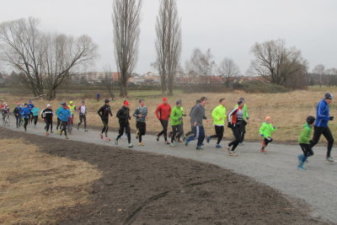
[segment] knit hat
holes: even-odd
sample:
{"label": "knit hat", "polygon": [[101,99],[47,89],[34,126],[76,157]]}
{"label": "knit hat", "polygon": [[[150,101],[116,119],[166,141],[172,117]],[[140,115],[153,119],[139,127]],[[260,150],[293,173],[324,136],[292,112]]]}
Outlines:
{"label": "knit hat", "polygon": [[162,100],[163,101],[168,101],[168,98],[167,97],[163,97]]}
{"label": "knit hat", "polygon": [[324,99],[330,99],[330,101],[333,97],[334,96],[330,93],[326,93],[324,97],[326,98]]}
{"label": "knit hat", "polygon": [[52,106],[51,105],[51,104],[47,104],[47,108]]}
{"label": "knit hat", "polygon": [[129,103],[126,99],[123,103],[124,106],[129,106]]}

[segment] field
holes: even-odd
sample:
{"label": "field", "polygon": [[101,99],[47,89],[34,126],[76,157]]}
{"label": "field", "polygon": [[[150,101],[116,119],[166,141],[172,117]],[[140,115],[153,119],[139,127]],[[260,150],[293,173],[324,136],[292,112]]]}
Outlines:
{"label": "field", "polygon": [[[226,107],[228,111],[232,109],[239,97],[244,97],[249,107],[250,119],[247,130],[247,140],[259,140],[258,129],[265,116],[270,115],[273,119],[273,123],[278,129],[274,136],[275,141],[292,142],[296,141],[300,130],[305,121],[305,118],[309,115],[315,115],[315,104],[321,99],[325,92],[329,91],[335,93],[337,88],[317,87],[306,90],[289,92],[285,93],[258,94],[247,93],[236,91],[229,93],[212,93],[184,94],[180,92],[174,96],[169,98],[170,105],[174,105],[176,100],[182,99],[185,111],[188,113],[196,100],[202,96],[207,96],[209,100],[206,108],[208,120],[205,122],[205,126],[207,134],[211,134],[214,132],[210,114],[212,109],[216,106],[220,98],[225,97],[227,101]],[[91,91],[89,95],[83,91],[77,94],[75,93],[61,93],[57,100],[50,102],[56,110],[60,102],[73,100],[78,106],[82,100],[85,100],[89,109],[88,120],[89,126],[93,128],[101,128],[101,122],[96,112],[103,102],[97,102],[93,99],[95,91]],[[137,98],[144,98],[149,109],[149,113],[147,126],[150,133],[154,133],[160,131],[160,125],[154,115],[155,108],[162,101],[158,91],[131,91],[129,100],[131,103],[131,112],[133,112],[138,105]],[[12,109],[16,102],[25,102],[31,97],[15,96],[11,94],[0,94],[0,98],[10,103]],[[114,113],[122,106],[123,99],[117,98],[111,103]],[[34,102],[38,107],[43,108],[48,102],[44,100],[35,100]],[[185,131],[190,130],[189,117],[184,119]],[[113,118],[110,122],[110,126],[114,129],[117,129],[117,119]],[[333,132],[337,132],[337,125],[333,121],[330,126]],[[331,110],[331,115],[335,114],[337,106],[332,103]],[[227,129],[225,133],[225,138],[232,138],[231,132]],[[131,124],[133,129],[135,127],[134,118]]]}
{"label": "field", "polygon": [[321,225],[325,224],[309,217],[310,210],[304,206],[299,207],[278,192],[247,177],[238,175],[228,170],[222,169],[216,166],[172,157],[150,154],[91,144],[71,141],[65,141],[12,131],[0,128],[0,143],[2,147],[0,151],[0,224],[11,225],[23,224],[28,225],[46,224],[79,225],[100,224],[147,225],[197,225],[212,224],[216,225],[235,224],[256,224],[303,225]]}

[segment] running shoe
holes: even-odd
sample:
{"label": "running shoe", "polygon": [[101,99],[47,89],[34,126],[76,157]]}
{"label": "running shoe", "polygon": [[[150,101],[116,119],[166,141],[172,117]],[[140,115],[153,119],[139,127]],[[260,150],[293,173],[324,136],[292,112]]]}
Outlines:
{"label": "running shoe", "polygon": [[216,148],[219,149],[223,148],[219,143],[218,145],[217,143]]}
{"label": "running shoe", "polygon": [[238,156],[234,151],[230,151],[229,154],[229,156],[236,157]]}
{"label": "running shoe", "polygon": [[128,146],[128,148],[133,148],[133,144],[131,143],[129,143]]}
{"label": "running shoe", "polygon": [[144,146],[144,144],[145,143],[142,142],[138,143],[138,146]]}
{"label": "running shoe", "polygon": [[115,139],[115,145],[118,145],[118,139]]}
{"label": "running shoe", "polygon": [[305,170],[304,164],[302,163],[296,167],[300,170]]}
{"label": "running shoe", "polygon": [[332,158],[334,157],[327,157],[327,159],[325,159],[329,162],[334,162],[336,161]]}
{"label": "running shoe", "polygon": [[206,139],[207,141],[207,143],[209,143],[211,139],[209,135]]}
{"label": "running shoe", "polygon": [[199,145],[201,146],[197,146],[196,149],[197,150],[203,150],[203,146]]}

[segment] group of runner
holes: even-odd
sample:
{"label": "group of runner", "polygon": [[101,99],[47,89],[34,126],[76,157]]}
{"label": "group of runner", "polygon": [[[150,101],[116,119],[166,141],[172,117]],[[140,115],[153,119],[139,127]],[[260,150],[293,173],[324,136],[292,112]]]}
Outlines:
{"label": "group of runner", "polygon": [[[184,129],[184,119],[187,115],[184,110],[182,100],[177,100],[173,107],[168,103],[168,99],[164,97],[161,104],[159,104],[155,111],[155,115],[163,128],[156,136],[156,142],[163,136],[164,142],[174,148],[179,143],[183,143],[187,146],[192,141],[196,140],[196,150],[202,150],[204,145],[204,139],[209,143],[212,139],[216,139],[216,143],[215,148],[220,149],[224,147],[221,144],[226,126],[231,129],[234,137],[232,141],[228,143],[227,149],[230,156],[237,156],[236,149],[244,140],[249,117],[248,107],[244,98],[241,97],[231,111],[227,115],[226,102],[224,98],[219,99],[219,104],[213,109],[211,113],[215,134],[206,137],[203,121],[207,120],[205,109],[208,99],[202,96],[191,109],[189,113],[190,118],[191,130],[185,134]],[[324,135],[328,142],[326,159],[330,162],[335,162],[331,156],[331,152],[334,140],[327,123],[335,118],[330,116],[329,107],[333,97],[331,93],[326,93],[323,99],[317,104],[316,113],[316,118],[312,116],[307,116],[305,124],[299,136],[299,144],[303,152],[298,158],[299,162],[298,169],[305,169],[304,165],[309,157],[314,154],[312,149],[318,142],[321,135]],[[123,101],[122,107],[117,111],[116,116],[119,122],[119,131],[115,141],[116,146],[124,133],[126,134],[129,148],[133,147],[131,136],[130,121],[133,116],[135,118],[137,131],[136,137],[138,141],[138,146],[144,146],[143,137],[146,133],[146,123],[148,114],[148,110],[143,99],[139,99],[139,105],[131,115],[128,100]],[[36,126],[40,114],[45,123],[45,131],[47,136],[53,132],[53,117],[54,113],[50,103],[41,111],[30,101],[22,105],[18,104],[13,113],[16,119],[16,125],[18,129],[23,122],[24,131],[27,131],[27,126],[30,122]],[[72,100],[68,103],[62,102],[55,112],[57,119],[57,124],[56,129],[67,139],[73,125],[75,112],[79,114],[79,121],[77,125],[78,130],[83,123],[85,132],[87,132],[87,108],[84,100],[80,106],[76,107]],[[110,100],[106,99],[103,106],[99,108],[97,112],[103,124],[100,136],[101,140],[112,141],[108,138],[109,124],[109,118],[113,116]],[[272,123],[272,117],[266,116],[264,121],[261,125],[259,131],[262,139],[260,152],[265,153],[267,145],[273,141],[272,135],[277,129]],[[0,106],[3,115],[9,113],[9,108],[7,104],[3,102]],[[168,125],[172,126],[172,131],[168,132]],[[314,131],[313,137],[311,137],[313,129]]]}

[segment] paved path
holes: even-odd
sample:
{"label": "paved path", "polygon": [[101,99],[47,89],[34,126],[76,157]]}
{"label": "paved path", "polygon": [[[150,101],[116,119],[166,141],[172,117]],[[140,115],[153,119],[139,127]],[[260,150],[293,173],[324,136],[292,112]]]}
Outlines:
{"label": "paved path", "polygon": [[[297,161],[297,156],[300,152],[299,146],[290,145],[272,144],[269,147],[269,153],[263,154],[258,152],[259,147],[259,143],[246,143],[238,147],[239,157],[229,157],[224,150],[216,150],[214,147],[215,143],[205,144],[205,150],[201,151],[195,151],[195,143],[191,142],[188,148],[181,144],[174,148],[165,145],[161,139],[160,143],[155,141],[155,136],[144,136],[145,147],[134,146],[133,150],[137,151],[155,153],[214,164],[226,169],[230,169],[236,173],[251,177],[260,182],[268,185],[293,198],[303,200],[311,206],[313,210],[312,215],[337,224],[337,163],[332,164],[325,161],[325,148],[321,147],[315,148],[315,156],[309,159],[306,171],[300,171],[296,169]],[[90,130],[86,133],[82,130],[78,131],[75,129],[70,137],[71,140],[111,146],[115,146],[113,141],[109,142],[104,142],[99,139],[99,135],[97,130]],[[38,124],[38,128],[33,128],[31,124],[28,128],[28,133],[39,135],[44,135],[42,124]],[[126,138],[124,136],[120,142],[119,147],[123,148],[127,148]],[[110,131],[109,135],[112,139],[116,137],[116,133]],[[53,133],[50,137],[55,138],[65,138]],[[12,123],[10,129],[17,130]],[[134,144],[136,142],[133,135]],[[21,127],[20,131],[24,131]]]}

